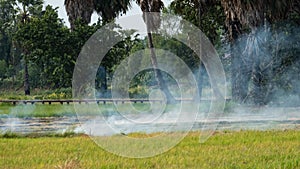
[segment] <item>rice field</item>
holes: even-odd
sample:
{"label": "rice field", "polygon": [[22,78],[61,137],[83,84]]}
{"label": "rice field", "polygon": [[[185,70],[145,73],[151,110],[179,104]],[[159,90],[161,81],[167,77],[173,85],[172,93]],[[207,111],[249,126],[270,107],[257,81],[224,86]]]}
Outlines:
{"label": "rice field", "polygon": [[[0,168],[6,169],[33,168],[93,168],[113,169],[122,168],[160,168],[164,169],[173,168],[213,169],[218,168],[230,169],[237,168],[259,168],[263,169],[268,168],[279,168],[296,169],[300,168],[300,131],[240,131],[238,132],[226,131],[215,133],[208,141],[203,144],[199,144],[199,132],[189,133],[187,137],[179,144],[167,152],[151,158],[135,159],[121,157],[107,152],[98,146],[87,136],[83,135],[79,136],[53,137],[40,137],[36,138],[26,137],[21,137],[7,138],[3,135],[0,139]],[[134,134],[135,137],[144,137],[145,135]],[[114,139],[120,139],[116,135]]]}

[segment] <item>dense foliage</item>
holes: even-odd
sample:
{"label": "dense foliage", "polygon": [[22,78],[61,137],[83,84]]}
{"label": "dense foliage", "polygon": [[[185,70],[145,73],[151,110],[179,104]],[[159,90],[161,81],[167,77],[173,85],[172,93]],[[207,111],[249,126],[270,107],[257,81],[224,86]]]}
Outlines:
{"label": "dense foliage", "polygon": [[[49,6],[42,10],[41,1],[20,1],[10,0],[8,1],[1,1],[1,21],[0,52],[1,52],[0,59],[0,88],[7,90],[21,90],[25,82],[26,66],[27,68],[28,84],[33,89],[53,89],[70,88],[75,64],[77,57],[86,41],[102,26],[103,22],[99,20],[99,22],[92,25],[88,25],[80,20],[75,21],[76,28],[71,31],[58,16],[57,9]],[[129,51],[133,48],[138,41],[134,35],[134,31],[115,32],[120,36],[124,37],[124,40],[115,46],[106,56],[101,66],[105,67],[107,75],[113,71],[115,67],[123,58],[127,56]],[[104,83],[103,80],[96,79],[97,84]]]}
{"label": "dense foliage", "polygon": [[[299,5],[296,0],[284,1],[277,0],[275,5],[268,1],[255,4],[256,1],[237,1],[233,3],[222,0],[205,1],[189,0],[173,0],[169,7],[163,8],[164,4],[160,1],[107,1],[89,1],[84,6],[83,1],[76,1],[77,5],[70,1],[65,1],[69,17],[72,21],[72,28],[68,28],[58,16],[57,10],[50,6],[43,9],[42,0],[2,0],[0,4],[0,90],[19,91],[24,90],[26,94],[30,94],[30,89],[52,90],[59,89],[70,89],[73,71],[76,59],[87,39],[106,23],[120,14],[129,11],[131,3],[138,2],[143,12],[150,11],[164,12],[178,15],[199,27],[207,36],[215,46],[223,63],[230,86],[232,99],[240,103],[253,103],[261,105],[272,103],[287,103],[291,105],[297,104],[300,97],[299,84],[300,63],[299,58],[300,49],[299,18]],[[134,31],[115,31],[116,36],[121,36],[124,40],[116,45],[107,54],[99,68],[96,80],[96,88],[101,90],[99,97],[109,97],[109,84],[115,70],[121,61],[137,51],[145,49],[151,46],[169,51],[179,56],[191,68],[199,82],[200,95],[203,87],[209,86],[209,79],[201,62],[192,50],[177,40],[158,35],[153,35],[146,37],[141,37]],[[169,80],[169,84],[173,84],[172,78],[165,74],[158,78],[157,72],[152,70],[139,74],[131,83],[130,93],[132,97],[147,97],[147,86],[156,86],[160,80]],[[89,26],[91,10],[97,11],[100,17],[98,23]],[[184,34],[188,34],[188,28],[182,28]],[[108,12],[106,6],[111,6]],[[88,14],[80,12],[85,10]],[[155,57],[152,52],[151,57]]]}

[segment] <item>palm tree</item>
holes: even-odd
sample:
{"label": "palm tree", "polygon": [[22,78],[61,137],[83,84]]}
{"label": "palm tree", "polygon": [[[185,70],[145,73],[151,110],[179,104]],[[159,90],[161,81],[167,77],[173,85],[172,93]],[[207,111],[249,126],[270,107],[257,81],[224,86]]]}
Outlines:
{"label": "palm tree", "polygon": [[76,20],[79,19],[85,23],[85,24],[89,24],[91,20],[91,17],[94,11],[94,0],[65,0],[65,6],[71,27],[71,29],[74,29]]}
{"label": "palm tree", "polygon": [[300,0],[253,0],[249,1],[239,0],[221,0],[222,5],[226,16],[226,22],[227,26],[230,30],[231,38],[234,38],[234,27],[234,23],[237,22],[244,26],[249,26],[252,30],[260,26],[264,23],[265,19],[267,19],[269,23],[273,23],[279,20],[286,19],[290,13],[295,10],[299,10],[299,6]]}
{"label": "palm tree", "polygon": [[[69,20],[71,24],[71,29],[74,29],[76,20],[81,19],[84,23],[88,24],[90,22],[91,16],[94,10],[101,16],[103,21],[108,21],[116,17],[121,13],[125,13],[130,8],[131,4],[131,0],[120,0],[116,1],[106,0],[65,0],[65,5],[67,13],[69,17]],[[151,59],[153,66],[155,69],[155,74],[159,87],[163,90],[167,97],[169,102],[174,102],[175,100],[171,94],[164,81],[161,73],[158,69],[156,56],[153,43],[152,35],[151,31],[157,29],[160,24],[159,19],[159,14],[164,6],[163,2],[160,0],[135,0],[140,7],[143,12],[144,19],[146,22],[148,31],[148,35],[149,47],[151,51]],[[157,12],[156,14],[150,15],[146,14],[150,12]],[[155,16],[155,18],[152,17]]]}
{"label": "palm tree", "polygon": [[160,0],[137,0],[136,2],[140,7],[143,13],[144,22],[146,23],[147,28],[148,44],[150,49],[151,57],[151,61],[154,69],[155,77],[157,81],[159,87],[164,93],[167,99],[167,103],[175,103],[176,101],[175,99],[170,92],[163,78],[162,73],[158,68],[158,66],[156,54],[153,42],[153,37],[151,32],[152,32],[159,28],[160,24],[160,13],[164,6],[163,2]]}
{"label": "palm tree", "polygon": [[[261,47],[264,42],[258,39],[256,33],[258,28],[263,26],[266,23],[272,24],[280,20],[286,19],[292,12],[300,14],[300,0],[252,0],[248,1],[244,0],[191,0],[195,5],[195,10],[201,6],[201,13],[205,13],[208,9],[221,1],[221,2],[226,18],[225,24],[228,30],[228,36],[231,43],[234,48],[231,49],[232,67],[232,96],[234,101],[243,102],[248,98],[248,85],[251,78],[253,78],[254,85],[258,88],[257,92],[254,92],[254,98],[262,94],[258,92],[267,92],[263,89],[266,87],[266,75],[264,75],[264,70],[258,66],[261,62],[254,62],[249,55],[261,55],[254,50],[260,51],[265,49],[253,49],[254,44],[258,42],[256,46]],[[253,36],[248,36],[247,45],[243,46],[235,45],[239,42],[239,38],[245,33],[243,28],[250,28],[252,32]],[[264,98],[259,96],[257,101],[260,104],[264,102]],[[264,56],[254,56],[263,58]]]}
{"label": "palm tree", "polygon": [[[24,26],[26,26],[30,21],[31,16],[40,14],[40,9],[42,8],[43,0],[36,0],[32,1],[24,0],[19,0],[17,1],[20,6],[21,7],[18,7],[19,12],[18,21],[19,22],[21,27]],[[28,58],[27,58],[30,53],[30,51],[28,51],[28,47],[24,44],[20,44],[24,58],[24,89],[25,95],[30,95],[30,85],[29,81],[28,62]],[[20,42],[15,42],[18,43]]]}
{"label": "palm tree", "polygon": [[113,19],[119,15],[119,14],[124,13],[129,9],[131,5],[131,1],[129,0],[119,0],[115,1],[109,0],[65,0],[65,6],[71,27],[71,29],[75,29],[75,23],[77,19],[80,19],[83,23],[88,24],[90,23],[92,14],[95,11],[101,16],[103,21],[105,22],[110,20]]}
{"label": "palm tree", "polygon": [[[269,77],[265,67],[263,68],[260,66],[264,57],[263,46],[262,44],[267,42],[257,37],[257,29],[267,23],[271,24],[287,18],[292,11],[300,14],[299,6],[300,0],[253,0],[249,1],[239,0],[220,0],[226,16],[226,23],[229,33],[229,37],[232,43],[232,44],[238,41],[239,37],[243,34],[243,28],[248,27],[252,30],[252,35],[248,37],[246,46],[242,47],[235,47],[232,51],[232,96],[234,101],[244,102],[248,96],[248,85],[251,78],[253,78],[254,89],[253,94],[254,102],[261,105],[267,102],[266,98],[268,90],[266,85]],[[258,59],[252,59],[254,58],[260,58]]]}
{"label": "palm tree", "polygon": [[97,13],[101,16],[103,21],[109,21],[115,18],[120,14],[124,14],[130,9],[131,5],[131,0],[94,0],[94,4],[95,4],[94,8]]}

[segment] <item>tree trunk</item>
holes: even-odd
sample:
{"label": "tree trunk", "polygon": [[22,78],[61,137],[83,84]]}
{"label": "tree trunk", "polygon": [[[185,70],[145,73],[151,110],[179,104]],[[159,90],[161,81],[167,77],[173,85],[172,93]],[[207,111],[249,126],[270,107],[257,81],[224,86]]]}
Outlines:
{"label": "tree trunk", "polygon": [[149,28],[148,31],[148,40],[151,56],[151,61],[154,69],[155,77],[157,81],[159,87],[164,93],[167,99],[167,103],[171,103],[171,104],[176,102],[176,100],[172,95],[169,90],[167,85],[163,78],[162,73],[158,68],[158,66],[156,54],[153,42],[152,33],[149,32]]}
{"label": "tree trunk", "polygon": [[100,87],[101,97],[106,98],[107,98],[107,75],[106,68],[104,67],[100,67],[100,80],[101,78],[100,83]]}
{"label": "tree trunk", "polygon": [[247,99],[248,94],[248,90],[249,84],[251,77],[251,66],[248,65],[243,62],[242,57],[242,53],[237,50],[233,50],[232,55],[232,64],[231,71],[232,78],[231,76],[232,94],[232,100],[238,103],[245,103]]}
{"label": "tree trunk", "polygon": [[268,84],[268,80],[266,76],[259,67],[257,64],[254,69],[253,76],[253,89],[252,94],[253,100],[255,104],[260,106],[268,104],[267,103]]}
{"label": "tree trunk", "polygon": [[251,78],[251,68],[250,63],[245,63],[245,61],[243,61],[243,57],[241,49],[242,48],[239,43],[238,40],[242,32],[241,31],[241,26],[240,22],[236,19],[230,23],[231,37],[232,42],[231,49],[231,80],[232,96],[232,100],[235,102],[239,103],[243,103],[247,100],[248,92],[249,82]]}
{"label": "tree trunk", "polygon": [[25,95],[30,95],[30,88],[29,79],[28,66],[27,59],[25,55],[24,62],[24,89]]}
{"label": "tree trunk", "polygon": [[203,85],[205,72],[205,68],[204,65],[202,61],[199,62],[201,62],[200,65],[198,73],[198,78],[197,82],[198,86],[199,97],[200,101],[202,97]]}
{"label": "tree trunk", "polygon": [[264,51],[259,54],[258,55],[257,60],[254,64],[253,72],[252,76],[253,82],[253,90],[251,91],[254,104],[261,106],[264,105],[268,104],[270,100],[270,94],[272,90],[272,85],[271,80],[270,80],[273,73],[272,72],[272,65],[271,56],[268,56],[268,55],[267,51],[263,50],[265,45],[261,43],[259,50]]}
{"label": "tree trunk", "polygon": [[[14,77],[14,73],[11,72],[15,72],[14,69],[15,65],[14,67],[15,63],[14,65],[14,52],[12,51],[14,47],[12,42],[10,42],[11,47],[10,48],[9,52],[10,58],[8,66],[9,74],[8,72],[8,76],[12,78],[12,82],[10,88],[10,89],[14,89],[14,80],[15,82]],[[9,68],[10,64],[11,66],[11,68]]]}

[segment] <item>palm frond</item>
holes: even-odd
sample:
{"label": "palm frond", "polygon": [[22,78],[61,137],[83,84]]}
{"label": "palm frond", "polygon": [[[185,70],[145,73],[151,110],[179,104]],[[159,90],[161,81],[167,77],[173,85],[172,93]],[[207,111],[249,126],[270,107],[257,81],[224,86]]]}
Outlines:
{"label": "palm frond", "polygon": [[258,0],[250,0],[252,1],[244,0],[221,0],[221,3],[225,11],[227,21],[227,25],[228,24],[236,19],[243,25],[245,25],[256,26],[264,21],[265,6],[264,1]]}
{"label": "palm frond", "polygon": [[300,14],[299,6],[300,0],[221,0],[222,5],[226,16],[226,25],[229,29],[229,33],[232,39],[233,34],[234,24],[242,26],[247,26],[251,28],[256,28],[262,25],[266,19],[269,23],[273,23],[277,21],[282,20],[287,18],[291,12],[296,12]]}
{"label": "palm frond", "polygon": [[161,23],[160,13],[161,11],[164,7],[164,3],[160,0],[136,0],[136,2],[140,7],[143,13],[143,18],[147,26],[149,31],[154,31],[158,29]]}
{"label": "palm frond", "polygon": [[115,18],[120,14],[125,14],[131,7],[131,0],[94,0],[95,7],[95,11],[101,16],[103,20],[108,21]]}
{"label": "palm frond", "polygon": [[68,18],[69,16],[69,21],[71,25],[71,29],[75,27],[75,22],[77,19],[81,19],[83,22],[87,24],[90,23],[92,14],[94,10],[94,1],[92,0],[65,0],[65,8],[67,12]]}

